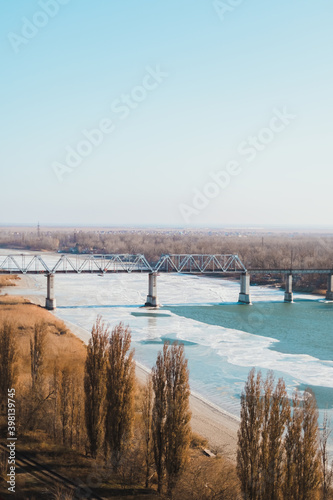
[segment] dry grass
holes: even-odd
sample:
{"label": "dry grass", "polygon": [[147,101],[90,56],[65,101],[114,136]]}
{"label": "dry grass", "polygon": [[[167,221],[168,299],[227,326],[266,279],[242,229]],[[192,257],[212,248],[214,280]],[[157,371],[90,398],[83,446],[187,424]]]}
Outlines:
{"label": "dry grass", "polygon": [[10,286],[16,286],[17,283],[15,281],[22,279],[20,278],[16,275],[0,275],[0,289],[1,287]]}
{"label": "dry grass", "polygon": [[179,479],[174,492],[174,499],[191,500],[213,500],[217,499],[230,500],[241,500],[240,487],[236,472],[236,467],[223,457],[219,456],[212,458],[205,457],[198,449],[192,449],[190,453],[189,462],[185,470]]}
{"label": "dry grass", "polygon": [[43,308],[31,303],[22,297],[5,295],[0,297],[0,326],[6,319],[14,323],[19,354],[18,361],[18,369],[19,377],[23,379],[30,374],[30,339],[36,322],[45,322],[47,329],[46,343],[47,347],[45,354],[45,375],[51,375],[56,360],[60,368],[68,364],[72,369],[78,373],[82,372],[86,355],[86,348],[83,342],[68,330],[63,321],[57,319],[54,315]]}
{"label": "dry grass", "polygon": [[191,448],[197,449],[201,449],[209,447],[208,446],[208,440],[203,437],[197,433],[196,432],[192,432],[191,435],[191,439],[190,444]]}

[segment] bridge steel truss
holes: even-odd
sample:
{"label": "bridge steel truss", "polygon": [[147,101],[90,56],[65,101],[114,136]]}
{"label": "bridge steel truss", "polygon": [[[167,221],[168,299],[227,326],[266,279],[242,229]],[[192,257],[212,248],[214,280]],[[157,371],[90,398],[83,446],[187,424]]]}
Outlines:
{"label": "bridge steel truss", "polygon": [[42,273],[46,274],[67,273],[74,273],[78,274],[85,273],[129,272],[133,271],[140,272],[154,272],[144,255],[140,254],[83,255],[70,256],[66,255],[61,255],[57,261],[51,264],[46,257],[39,255],[15,254],[17,255],[0,256],[0,274],[8,273],[27,274],[37,274]]}
{"label": "bridge steel truss", "polygon": [[15,255],[0,256],[0,274],[10,273],[29,274],[34,274],[43,273],[47,274],[66,273],[96,273],[119,272],[142,272],[155,273],[159,272],[192,273],[242,273],[246,272],[246,268],[237,255],[230,254],[220,255],[198,254],[180,254],[162,255],[156,264],[150,264],[143,254],[121,254],[99,255],[79,255],[75,256],[61,255],[55,263],[51,264],[47,262],[47,256],[37,255],[17,254]]}
{"label": "bridge steel truss", "polygon": [[231,254],[220,255],[200,254],[173,254],[169,255],[162,255],[159,260],[154,269],[155,272],[166,272],[189,273],[242,273],[246,272],[246,268],[237,255]]}

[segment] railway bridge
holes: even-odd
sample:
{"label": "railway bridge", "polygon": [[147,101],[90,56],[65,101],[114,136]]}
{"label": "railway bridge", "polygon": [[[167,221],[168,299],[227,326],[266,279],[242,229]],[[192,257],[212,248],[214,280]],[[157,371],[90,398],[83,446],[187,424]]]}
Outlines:
{"label": "railway bridge", "polygon": [[110,273],[148,273],[148,292],[145,307],[158,307],[157,284],[157,276],[163,273],[174,273],[212,275],[228,275],[239,276],[240,284],[239,303],[246,304],[251,304],[250,287],[250,280],[251,272],[257,274],[282,274],[285,278],[285,289],[284,298],[285,302],[293,302],[292,284],[294,275],[307,274],[327,274],[327,287],[326,300],[333,300],[333,269],[247,269],[237,254],[174,254],[162,255],[157,262],[149,262],[143,254],[117,254],[89,255],[85,254],[75,255],[21,254],[0,255],[0,274],[44,274],[47,278],[46,309],[52,310],[56,309],[55,287],[55,274],[82,274],[86,273],[104,275]]}

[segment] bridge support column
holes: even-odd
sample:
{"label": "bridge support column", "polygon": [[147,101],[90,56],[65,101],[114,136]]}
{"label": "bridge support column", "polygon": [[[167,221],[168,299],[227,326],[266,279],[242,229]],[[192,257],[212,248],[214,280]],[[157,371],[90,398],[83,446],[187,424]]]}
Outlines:
{"label": "bridge support column", "polygon": [[250,275],[249,273],[245,273],[240,276],[240,290],[238,302],[245,304],[251,304],[250,289]]}
{"label": "bridge support column", "polygon": [[326,295],[326,299],[329,300],[333,300],[333,274],[329,274],[328,277],[328,285]]}
{"label": "bridge support column", "polygon": [[286,275],[285,287],[284,302],[288,302],[289,303],[293,302],[292,282],[292,274],[288,274],[290,275]]}
{"label": "bridge support column", "polygon": [[47,310],[55,310],[56,308],[56,301],[54,293],[54,274],[47,274],[47,293],[46,302],[45,306]]}
{"label": "bridge support column", "polygon": [[157,288],[157,272],[153,272],[148,274],[148,293],[146,301],[145,306],[154,307],[158,307]]}

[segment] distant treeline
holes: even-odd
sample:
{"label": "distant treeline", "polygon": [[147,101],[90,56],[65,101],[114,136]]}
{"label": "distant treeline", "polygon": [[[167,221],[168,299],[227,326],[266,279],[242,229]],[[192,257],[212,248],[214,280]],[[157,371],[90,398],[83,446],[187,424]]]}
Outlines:
{"label": "distant treeline", "polygon": [[[161,254],[182,253],[218,254],[225,253],[237,253],[247,268],[333,268],[333,235],[270,233],[261,234],[209,231],[188,231],[172,230],[168,231],[148,230],[117,230],[110,232],[94,230],[64,231],[55,230],[46,232],[28,231],[15,232],[2,230],[0,234],[0,247],[12,248],[28,250],[44,250],[77,253],[143,253],[150,262],[156,262]],[[311,291],[315,289],[324,288],[326,284],[326,276],[310,275],[298,279],[295,283],[295,289]],[[274,281],[274,276],[268,276],[263,278],[258,276],[254,281],[269,282]]]}

